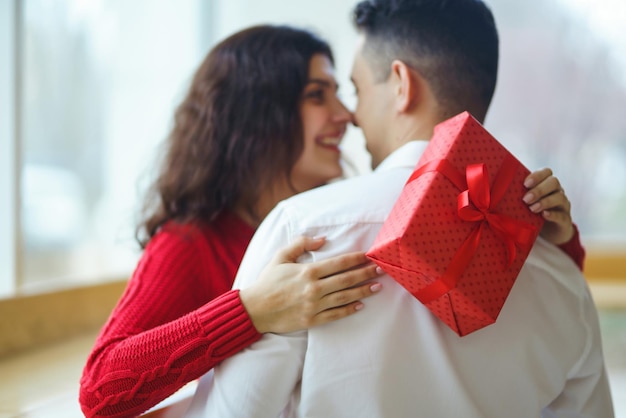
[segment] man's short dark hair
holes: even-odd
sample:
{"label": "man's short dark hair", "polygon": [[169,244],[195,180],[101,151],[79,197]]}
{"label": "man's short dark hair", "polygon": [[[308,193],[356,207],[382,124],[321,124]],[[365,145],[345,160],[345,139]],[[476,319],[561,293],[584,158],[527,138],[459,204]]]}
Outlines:
{"label": "man's short dark hair", "polygon": [[498,63],[498,35],[492,13],[481,0],[368,0],[359,2],[354,10],[353,19],[358,30],[365,35],[364,55],[379,81],[385,80],[389,76],[392,60],[400,60],[421,74],[430,85],[445,115],[451,116],[467,109],[478,118],[484,117],[493,96],[496,84]]}

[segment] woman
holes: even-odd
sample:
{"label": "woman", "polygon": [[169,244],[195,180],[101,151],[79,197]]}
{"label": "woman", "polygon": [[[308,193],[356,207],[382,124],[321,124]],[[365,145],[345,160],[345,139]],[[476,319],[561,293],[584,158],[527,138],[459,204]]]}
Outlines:
{"label": "woman", "polygon": [[[339,143],[352,116],[337,97],[332,54],[327,44],[306,31],[285,27],[260,26],[241,31],[218,44],[207,56],[194,77],[188,94],[178,109],[167,146],[167,153],[141,228],[144,252],[125,292],[99,336],[82,374],[80,394],[81,407],[86,416],[137,416],[211,369],[220,361],[258,340],[263,332],[287,332],[322,324],[352,314],[364,306],[359,300],[380,290],[380,283],[356,284],[377,276],[375,265],[346,271],[367,261],[362,254],[353,254],[310,265],[293,264],[303,251],[318,249],[324,239],[303,239],[277,256],[255,285],[240,292],[230,289],[243,254],[258,224],[281,199],[323,184],[341,175]],[[535,186],[534,204],[554,190],[553,186],[544,192]],[[535,178],[535,184],[546,184],[542,173]]]}
{"label": "woman", "polygon": [[[367,262],[362,253],[309,266],[281,265],[256,287],[240,292],[230,290],[238,266],[255,228],[277,202],[296,193],[321,185],[341,175],[339,144],[352,115],[336,97],[336,84],[332,74],[332,54],[327,44],[305,31],[281,27],[255,27],[229,37],[212,50],[197,71],[187,96],[177,111],[161,173],[154,187],[141,228],[144,253],[126,290],[98,338],[85,367],[81,381],[80,404],[86,416],[137,416],[212,368],[217,362],[256,341],[263,332],[286,332],[334,320],[357,311],[362,305],[358,300],[377,291],[381,286],[371,282],[356,288],[349,287],[377,276],[373,264],[356,271],[344,273],[310,286],[313,280]],[[304,239],[279,256],[277,262],[295,261],[300,252],[320,248],[324,239]]]}

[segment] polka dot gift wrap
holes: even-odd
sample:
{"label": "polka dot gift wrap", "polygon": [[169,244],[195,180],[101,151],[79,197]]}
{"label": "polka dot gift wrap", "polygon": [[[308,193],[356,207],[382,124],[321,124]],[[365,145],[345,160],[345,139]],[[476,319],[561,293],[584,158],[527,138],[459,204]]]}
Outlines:
{"label": "polka dot gift wrap", "polygon": [[469,113],[464,112],[436,126],[433,137],[389,215],[367,255],[461,337],[495,322],[543,224],[543,219],[530,211],[521,198],[527,192],[522,183],[530,172],[494,138]]}

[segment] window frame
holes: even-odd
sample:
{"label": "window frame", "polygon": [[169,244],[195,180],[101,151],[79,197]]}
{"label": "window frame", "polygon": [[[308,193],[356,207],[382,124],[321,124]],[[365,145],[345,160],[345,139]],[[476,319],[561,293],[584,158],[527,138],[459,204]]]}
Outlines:
{"label": "window frame", "polygon": [[0,56],[6,65],[0,66],[0,85],[9,86],[13,88],[0,89],[0,138],[7,138],[0,142],[0,202],[7,202],[0,206],[0,227],[3,237],[0,241],[0,297],[10,296],[18,291],[19,285],[19,232],[19,169],[20,165],[18,113],[19,105],[19,55],[20,51],[18,34],[20,21],[18,0],[9,0],[0,3],[0,27],[3,33],[0,37]]}

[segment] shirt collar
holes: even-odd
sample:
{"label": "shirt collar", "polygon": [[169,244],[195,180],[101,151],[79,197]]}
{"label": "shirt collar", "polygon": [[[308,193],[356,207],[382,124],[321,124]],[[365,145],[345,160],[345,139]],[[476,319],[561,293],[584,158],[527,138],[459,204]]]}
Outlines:
{"label": "shirt collar", "polygon": [[380,171],[384,171],[395,168],[404,167],[414,168],[429,142],[426,140],[412,140],[396,150],[384,159],[374,171],[376,172]]}

